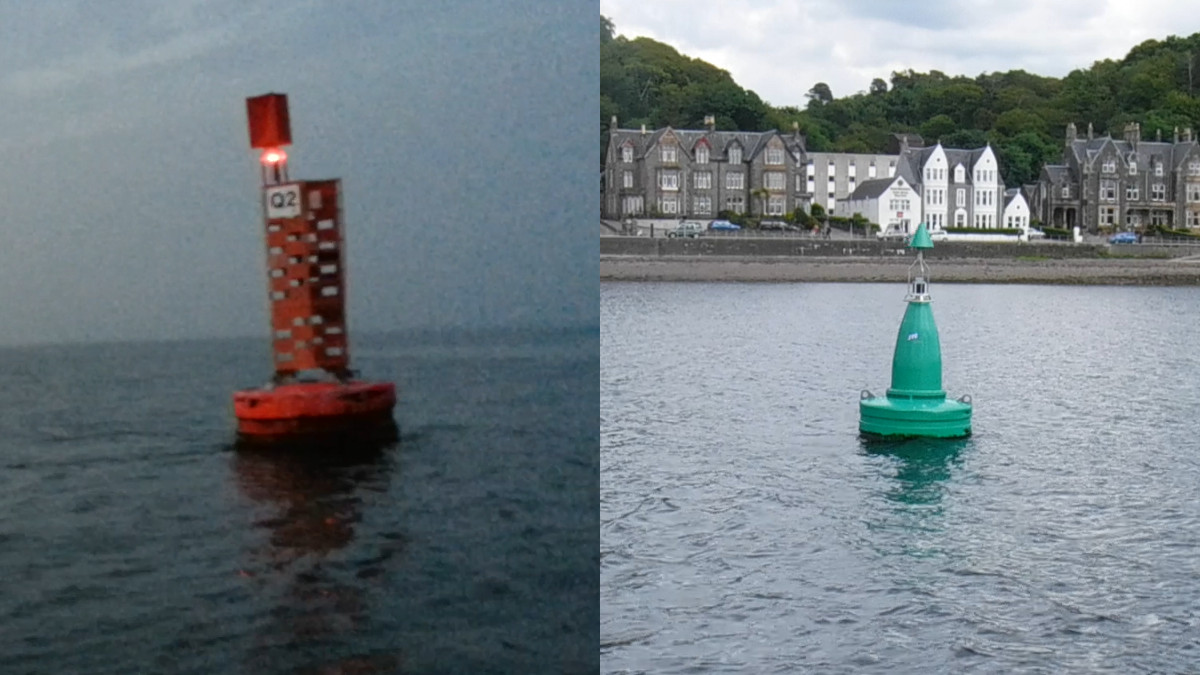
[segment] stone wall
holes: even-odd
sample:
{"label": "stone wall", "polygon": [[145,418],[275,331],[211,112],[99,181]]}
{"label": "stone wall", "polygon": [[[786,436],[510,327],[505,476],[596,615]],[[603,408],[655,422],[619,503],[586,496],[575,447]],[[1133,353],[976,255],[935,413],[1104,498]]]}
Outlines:
{"label": "stone wall", "polygon": [[[709,237],[690,239],[653,239],[645,237],[605,237],[600,240],[600,254],[652,257],[677,256],[785,257],[804,256],[830,257],[851,256],[882,256],[911,255],[910,251],[900,242],[839,239],[827,240],[798,237]],[[1138,245],[1134,246],[1109,246],[1105,244],[1021,243],[940,242],[926,255],[930,258],[1025,258],[1070,259],[1095,258],[1104,255],[1139,257],[1174,257],[1200,254],[1200,247]]]}

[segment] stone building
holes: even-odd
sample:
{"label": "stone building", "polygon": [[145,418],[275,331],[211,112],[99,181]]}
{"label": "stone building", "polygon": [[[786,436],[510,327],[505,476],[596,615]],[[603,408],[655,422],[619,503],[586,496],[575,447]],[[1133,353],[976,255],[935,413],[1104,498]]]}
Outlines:
{"label": "stone building", "polygon": [[1095,135],[1090,123],[1085,138],[1078,137],[1075,123],[1067,124],[1062,164],[1043,166],[1030,210],[1044,225],[1069,229],[1078,226],[1084,231],[1094,233],[1113,230],[1139,230],[1148,225],[1159,225],[1174,228],[1200,228],[1200,149],[1189,128],[1175,134],[1168,143],[1158,136],[1152,141],[1142,141],[1140,125],[1136,123],[1125,125],[1123,139]]}
{"label": "stone building", "polygon": [[722,211],[761,217],[781,217],[797,208],[808,209],[808,196],[802,192],[803,184],[799,170],[805,158],[804,139],[795,128],[790,135],[775,131],[755,132],[715,131],[713,116],[707,116],[702,130],[679,130],[668,127],[651,131],[645,129],[619,129],[615,117],[611,124],[602,180],[602,218],[616,220],[628,217],[677,217],[711,221]]}

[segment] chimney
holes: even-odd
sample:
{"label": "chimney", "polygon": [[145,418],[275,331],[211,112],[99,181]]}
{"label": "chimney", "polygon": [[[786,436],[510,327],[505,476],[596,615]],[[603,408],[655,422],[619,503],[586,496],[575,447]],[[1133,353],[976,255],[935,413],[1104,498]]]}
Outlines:
{"label": "chimney", "polygon": [[1177,126],[1174,127],[1174,131],[1173,142],[1178,144],[1180,140],[1179,127]]}
{"label": "chimney", "polygon": [[1068,145],[1075,140],[1076,140],[1077,132],[1076,126],[1073,122],[1069,122],[1066,127],[1066,141]]}
{"label": "chimney", "polygon": [[799,125],[798,121],[793,121],[792,124],[792,130],[794,135],[798,136],[800,132],[799,131]]}
{"label": "chimney", "polygon": [[1183,134],[1184,134],[1183,139],[1186,142],[1192,142],[1192,132],[1191,127],[1185,127]]}
{"label": "chimney", "polygon": [[1156,142],[1161,142],[1162,138],[1162,133],[1161,128],[1156,128]]}
{"label": "chimney", "polygon": [[646,127],[646,126],[643,122],[641,125],[641,135],[645,136],[647,132]]}
{"label": "chimney", "polygon": [[1125,141],[1131,145],[1135,150],[1140,140],[1140,124],[1133,122],[1125,124],[1124,133]]}
{"label": "chimney", "polygon": [[704,125],[707,131],[711,132],[715,131],[715,116],[710,114],[704,117]]}
{"label": "chimney", "polygon": [[618,128],[618,119],[616,115],[612,115],[610,122],[610,129],[614,130]]}
{"label": "chimney", "polygon": [[1093,129],[1093,125],[1090,121],[1088,124],[1088,128],[1087,137],[1089,141],[1094,139],[1093,138],[1094,134]]}

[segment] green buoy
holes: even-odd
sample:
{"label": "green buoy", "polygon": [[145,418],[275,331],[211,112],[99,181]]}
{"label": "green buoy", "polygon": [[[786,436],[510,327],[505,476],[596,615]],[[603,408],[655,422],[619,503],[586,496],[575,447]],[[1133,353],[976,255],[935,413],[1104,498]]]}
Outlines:
{"label": "green buoy", "polygon": [[864,389],[860,398],[860,432],[866,436],[890,438],[930,437],[935,438],[962,438],[970,435],[972,406],[969,395],[949,401],[942,387],[942,366],[939,339],[932,312],[928,283],[928,269],[923,259],[923,250],[934,248],[925,224],[921,223],[908,245],[917,251],[917,260],[909,267],[909,290],[905,299],[908,305],[899,329],[893,360],[891,386],[884,397],[877,397]]}

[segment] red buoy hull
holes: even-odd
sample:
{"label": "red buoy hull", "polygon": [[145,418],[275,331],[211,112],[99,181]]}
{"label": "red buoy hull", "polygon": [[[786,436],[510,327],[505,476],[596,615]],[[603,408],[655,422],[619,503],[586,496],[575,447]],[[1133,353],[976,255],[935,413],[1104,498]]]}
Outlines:
{"label": "red buoy hull", "polygon": [[343,436],[370,436],[396,429],[392,413],[396,401],[395,384],[383,382],[351,382],[347,383],[305,382],[235,392],[233,401],[239,436],[244,440],[269,442]]}

